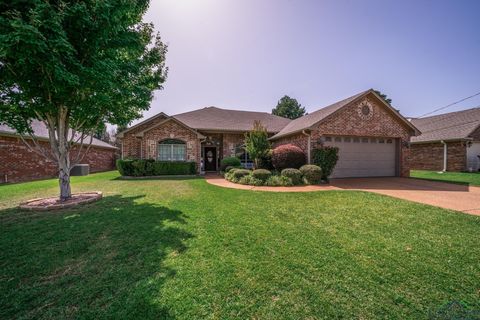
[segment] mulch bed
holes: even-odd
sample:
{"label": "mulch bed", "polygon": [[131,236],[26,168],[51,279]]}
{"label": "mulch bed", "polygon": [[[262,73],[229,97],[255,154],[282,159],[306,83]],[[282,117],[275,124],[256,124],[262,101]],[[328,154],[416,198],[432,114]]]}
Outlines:
{"label": "mulch bed", "polygon": [[54,197],[46,198],[33,199],[20,204],[18,208],[22,209],[34,211],[45,211],[52,210],[69,208],[84,204],[91,203],[100,200],[102,197],[102,192],[96,191],[98,192],[90,192],[74,194],[72,196],[69,200],[61,202],[58,196]]}

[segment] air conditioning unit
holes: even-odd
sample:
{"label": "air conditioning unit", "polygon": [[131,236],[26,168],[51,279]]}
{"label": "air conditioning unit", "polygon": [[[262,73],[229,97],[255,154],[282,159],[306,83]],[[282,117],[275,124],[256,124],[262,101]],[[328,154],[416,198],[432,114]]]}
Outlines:
{"label": "air conditioning unit", "polygon": [[89,164],[80,164],[76,165],[71,169],[70,174],[72,176],[85,176],[89,174]]}

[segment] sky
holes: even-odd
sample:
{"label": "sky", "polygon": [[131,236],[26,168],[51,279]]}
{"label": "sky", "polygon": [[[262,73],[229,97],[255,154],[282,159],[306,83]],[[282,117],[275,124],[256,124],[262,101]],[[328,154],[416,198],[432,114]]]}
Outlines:
{"label": "sky", "polygon": [[[144,118],[162,112],[171,115],[209,106],[232,109],[270,112],[284,94],[295,98],[310,112],[370,88],[378,89],[393,100],[393,106],[406,116],[418,116],[476,93],[480,91],[480,1],[404,0],[335,0],[330,1],[286,0],[152,0],[144,21],[152,22],[168,47],[167,62],[169,73],[163,90],[156,91],[149,111],[145,112]],[[480,106],[480,95],[442,111],[447,112]]]}

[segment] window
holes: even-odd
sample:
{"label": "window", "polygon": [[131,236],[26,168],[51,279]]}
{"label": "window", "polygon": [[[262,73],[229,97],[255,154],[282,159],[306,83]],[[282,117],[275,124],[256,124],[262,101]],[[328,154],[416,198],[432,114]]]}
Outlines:
{"label": "window", "polygon": [[342,140],[342,138],[340,137],[335,137],[335,142],[341,142]]}
{"label": "window", "polygon": [[344,140],[344,142],[350,143],[351,142],[351,138],[349,137],[345,137]]}
{"label": "window", "polygon": [[244,168],[252,168],[253,166],[253,161],[248,153],[245,149],[245,145],[241,144],[239,144],[235,146],[235,156],[240,159],[241,163]]}
{"label": "window", "polygon": [[173,139],[169,139],[160,141],[158,151],[158,160],[163,161],[186,161],[186,145],[184,141]]}
{"label": "window", "polygon": [[367,138],[362,138],[362,143],[368,143],[369,141],[369,139]]}

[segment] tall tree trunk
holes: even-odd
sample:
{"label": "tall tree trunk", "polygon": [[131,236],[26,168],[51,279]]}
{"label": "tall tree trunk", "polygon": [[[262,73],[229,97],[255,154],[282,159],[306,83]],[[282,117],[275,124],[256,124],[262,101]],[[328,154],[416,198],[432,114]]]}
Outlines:
{"label": "tall tree trunk", "polygon": [[59,159],[59,177],[60,195],[60,199],[62,202],[67,200],[71,198],[70,175],[70,161],[68,152],[60,152]]}
{"label": "tall tree trunk", "polygon": [[60,201],[65,201],[71,198],[70,175],[71,164],[70,161],[70,151],[69,132],[68,118],[67,116],[69,110],[64,107],[60,107],[58,117],[56,118],[47,116],[47,124],[49,135],[50,144],[58,163],[59,175]]}

